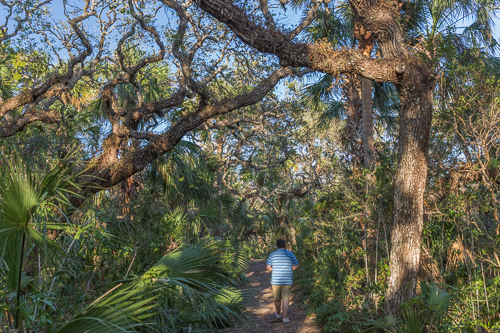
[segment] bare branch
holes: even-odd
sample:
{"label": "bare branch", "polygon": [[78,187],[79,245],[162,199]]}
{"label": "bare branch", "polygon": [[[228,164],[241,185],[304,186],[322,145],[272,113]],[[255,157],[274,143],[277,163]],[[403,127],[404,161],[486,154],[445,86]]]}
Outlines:
{"label": "bare branch", "polygon": [[254,119],[241,117],[237,117],[226,121],[216,121],[208,123],[202,124],[198,129],[208,130],[213,129],[217,129],[219,130],[225,127],[231,127],[235,125],[238,125],[243,122],[257,124],[262,124],[262,122]]}
{"label": "bare branch", "polygon": [[49,124],[54,123],[61,121],[61,116],[58,112],[54,110],[47,112],[37,111],[33,110],[25,113],[21,115],[10,121],[6,122],[0,126],[0,137],[6,138],[15,134],[23,130],[25,126],[31,123],[38,121]]}
{"label": "bare branch", "polygon": [[15,19],[16,23],[14,30],[10,34],[8,31],[9,20],[13,13],[14,7],[17,4],[23,4],[24,1],[14,1],[10,3],[4,0],[0,0],[0,4],[8,7],[8,13],[5,19],[4,24],[0,25],[0,43],[13,37],[17,35],[19,31],[22,27],[23,23],[27,22],[32,14],[43,6],[51,2],[50,0],[43,1],[34,6],[28,3],[24,5],[24,17],[19,19]]}
{"label": "bare branch", "polygon": [[92,47],[90,43],[78,26],[78,23],[95,14],[95,10],[91,12],[85,12],[81,15],[69,21],[71,26],[85,47],[85,50],[77,56],[72,58],[68,63],[66,74],[57,74],[53,75],[45,82],[36,88],[26,90],[18,95],[10,98],[0,104],[0,117],[11,111],[19,107],[31,103],[37,103],[46,98],[57,95],[64,91],[68,91],[73,88],[74,84],[84,75],[81,69],[75,72],[74,68],[78,64],[83,62],[92,52]]}
{"label": "bare branch", "polygon": [[131,0],[128,1],[131,14],[139,23],[142,29],[150,33],[154,38],[155,42],[161,50],[156,54],[152,55],[143,59],[133,67],[129,69],[128,74],[134,75],[138,70],[151,63],[156,62],[163,60],[165,53],[165,48],[163,43],[160,38],[158,33],[155,28],[146,24],[143,16],[139,15],[135,12],[134,6]]}
{"label": "bare branch", "polygon": [[266,0],[260,0],[260,7],[263,14],[265,18],[266,22],[266,24],[270,29],[275,30],[276,30],[276,25],[273,18],[272,14],[269,11],[268,5],[268,1]]}
{"label": "bare branch", "polygon": [[305,19],[292,31],[289,34],[290,39],[294,38],[308,26],[311,24],[315,17],[316,13],[320,6],[321,1],[316,1],[308,12],[308,13]]}

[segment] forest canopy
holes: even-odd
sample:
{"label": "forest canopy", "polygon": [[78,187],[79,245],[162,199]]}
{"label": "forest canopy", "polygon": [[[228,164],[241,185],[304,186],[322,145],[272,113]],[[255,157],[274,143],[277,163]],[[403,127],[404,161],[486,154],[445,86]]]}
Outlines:
{"label": "forest canopy", "polygon": [[498,45],[494,32],[494,18],[500,6],[497,1],[313,0],[160,0],[156,1],[120,0],[0,0],[0,305],[1,330],[109,332],[157,329],[166,332],[210,331],[236,325],[245,318],[244,272],[250,258],[266,257],[279,236],[306,266],[300,274],[299,287],[323,331],[476,332],[500,329],[500,194],[500,130]]}

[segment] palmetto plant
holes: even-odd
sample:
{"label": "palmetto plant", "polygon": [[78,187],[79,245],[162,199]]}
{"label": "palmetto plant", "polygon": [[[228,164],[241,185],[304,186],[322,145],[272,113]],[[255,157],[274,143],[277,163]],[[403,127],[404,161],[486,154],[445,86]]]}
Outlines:
{"label": "palmetto plant", "polygon": [[188,141],[180,141],[171,152],[157,159],[151,166],[146,175],[147,179],[160,184],[167,200],[178,205],[194,200],[200,203],[207,203],[213,196],[216,192],[211,178],[213,173],[204,154],[196,144]]}
{"label": "palmetto plant", "polygon": [[374,330],[392,333],[420,333],[427,329],[432,332],[446,332],[450,329],[449,323],[457,323],[458,318],[455,313],[455,308],[454,306],[457,301],[457,293],[449,293],[435,284],[430,284],[425,281],[421,281],[421,295],[406,303],[400,309],[400,318],[390,315],[376,321],[369,321],[369,324]]}
{"label": "palmetto plant", "polygon": [[17,329],[21,324],[20,311],[19,307],[23,288],[23,270],[27,248],[32,244],[48,259],[53,259],[63,252],[58,244],[46,237],[46,229],[58,229],[58,224],[53,222],[57,219],[56,214],[62,215],[62,206],[69,205],[69,194],[75,194],[73,190],[78,188],[74,181],[74,176],[70,176],[71,169],[68,164],[69,159],[63,160],[40,180],[31,171],[29,166],[24,165],[16,159],[11,160],[4,160],[0,168],[0,268],[5,260],[7,274],[5,280],[6,288],[15,292],[16,298],[14,309],[14,324]]}
{"label": "palmetto plant", "polygon": [[[190,325],[201,323],[208,327],[220,324],[225,325],[232,321],[244,318],[245,309],[243,305],[242,293],[216,281],[220,275],[216,267],[220,257],[217,247],[212,244],[198,243],[200,244],[188,247],[181,251],[176,251],[166,255],[144,274],[129,281],[126,286],[120,284],[113,288],[76,315],[57,331],[57,333],[104,332],[130,332],[142,326],[147,327],[148,331],[164,331],[171,332],[180,327],[186,328]],[[161,327],[152,327],[144,320],[149,318],[155,323],[162,322]],[[246,265],[243,260],[241,264]]]}
{"label": "palmetto plant", "polygon": [[[146,319],[153,317],[156,322],[161,321],[174,324],[169,328],[175,327],[200,324],[204,326],[224,325],[241,318],[244,312],[242,293],[234,289],[231,280],[225,276],[217,265],[221,258],[219,245],[215,244],[200,243],[166,255],[144,274],[117,285],[70,319],[56,332],[131,332],[142,326],[148,326]],[[26,254],[34,245],[48,263],[54,263],[64,255],[64,250],[54,241],[46,237],[46,230],[62,228],[56,221],[64,216],[63,207],[69,205],[69,195],[76,195],[78,188],[67,159],[60,162],[43,177],[36,177],[27,166],[18,160],[4,161],[1,167],[0,182],[0,267],[7,274],[3,280],[4,293],[14,295],[10,312],[13,313],[15,328],[22,328],[23,318],[20,308],[23,294],[27,292],[26,285],[27,278],[23,277],[23,269],[27,261]],[[203,210],[197,215],[212,215]]]}
{"label": "palmetto plant", "polygon": [[12,57],[12,50],[6,47],[0,45],[0,100],[6,99],[12,96],[12,88],[10,85],[10,80],[12,76],[11,69],[8,64]]}
{"label": "palmetto plant", "polygon": [[153,302],[158,296],[152,294],[151,290],[136,288],[130,286],[124,287],[120,284],[112,289],[72,318],[59,329],[56,333],[79,333],[90,332],[97,333],[104,332],[108,333],[115,332],[133,332],[135,328],[146,325],[143,320],[154,315],[154,309],[157,305]]}
{"label": "palmetto plant", "polygon": [[[158,289],[164,301],[161,307],[166,308],[178,318],[180,322],[186,325],[200,323],[204,323],[212,325],[225,324],[241,318],[245,311],[243,304],[243,294],[239,291],[232,288],[230,284],[231,280],[225,277],[217,267],[217,263],[221,260],[219,244],[215,243],[210,245],[203,242],[180,251],[174,252],[164,256],[161,260],[142,276],[133,283],[141,288],[147,286]],[[238,263],[242,266],[246,265],[245,259],[240,258]]]}

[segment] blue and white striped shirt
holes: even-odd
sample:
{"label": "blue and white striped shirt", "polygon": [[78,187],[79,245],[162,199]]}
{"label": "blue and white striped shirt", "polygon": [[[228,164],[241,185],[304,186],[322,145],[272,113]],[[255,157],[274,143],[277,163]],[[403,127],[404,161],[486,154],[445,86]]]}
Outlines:
{"label": "blue and white striped shirt", "polygon": [[267,260],[266,264],[273,267],[272,274],[271,285],[292,285],[293,270],[291,266],[297,266],[298,262],[294,254],[286,249],[278,249],[270,254]]}

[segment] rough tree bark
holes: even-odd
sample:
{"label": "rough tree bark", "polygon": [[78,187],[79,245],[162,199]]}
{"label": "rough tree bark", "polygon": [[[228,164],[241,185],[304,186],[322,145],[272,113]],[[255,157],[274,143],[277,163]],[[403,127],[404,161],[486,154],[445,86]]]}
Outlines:
{"label": "rough tree bark", "polygon": [[[416,291],[416,280],[419,269],[420,255],[420,245],[422,241],[423,217],[423,196],[426,184],[427,170],[427,162],[432,114],[433,88],[425,88],[425,82],[419,82],[415,79],[415,85],[398,86],[402,105],[401,106],[397,172],[395,178],[394,209],[394,225],[392,233],[391,261],[390,266],[391,275],[386,293],[386,302],[385,307],[388,312],[395,313],[401,303],[408,300]],[[427,83],[429,87],[434,87],[434,81]]]}
{"label": "rough tree bark", "polygon": [[432,115],[432,105],[435,82],[434,67],[424,62],[421,58],[411,55],[404,41],[402,33],[397,23],[393,10],[391,15],[388,9],[383,3],[377,8],[364,5],[359,6],[353,5],[359,16],[363,25],[374,37],[381,47],[382,57],[392,59],[403,59],[408,60],[404,66],[395,68],[395,72],[401,79],[396,85],[401,103],[400,122],[398,148],[398,164],[395,178],[394,207],[394,224],[392,234],[392,240],[389,284],[387,289],[385,307],[386,312],[396,313],[400,305],[411,298],[416,292],[416,282],[419,269],[423,222],[423,197],[427,175],[427,163]]}
{"label": "rough tree bark", "polygon": [[[373,270],[376,264],[375,251],[375,238],[374,240],[375,231],[371,222],[371,209],[368,198],[370,190],[373,189],[375,181],[374,177],[371,173],[367,173],[364,178],[365,184],[359,186],[358,193],[366,193],[366,199],[364,201],[364,217],[359,220],[362,232],[362,245],[365,252],[365,260],[366,278],[367,284],[370,284],[371,271]],[[372,92],[371,81],[363,77],[360,80],[361,101],[362,129],[363,159],[364,169],[371,170],[373,166],[374,156],[373,119]],[[366,30],[356,17],[354,23],[354,30],[355,36],[358,41],[358,50],[365,56],[369,58],[373,50],[374,39],[372,34]]]}
{"label": "rough tree bark", "polygon": [[362,101],[361,80],[363,78],[356,74],[346,74],[342,88],[343,102],[347,112],[347,122],[344,133],[347,143],[347,148],[350,152],[352,169],[355,174],[361,174],[364,161],[363,136]]}
{"label": "rough tree bark", "polygon": [[[111,187],[121,182],[127,178],[143,170],[154,160],[172,150],[181,140],[185,134],[198,128],[208,120],[216,116],[228,113],[240,108],[257,103],[269,93],[280,80],[297,72],[289,68],[280,68],[265,79],[251,91],[200,107],[199,110],[189,113],[178,121],[164,133],[159,135],[141,133],[147,136],[148,144],[124,156],[120,159],[118,155],[120,146],[124,139],[134,135],[133,131],[126,128],[119,129],[109,135],[103,144],[104,151],[100,156],[85,173],[81,180],[93,186],[83,186],[82,197],[85,198],[105,188]],[[76,208],[84,202],[82,198],[73,198],[72,203]]]}

